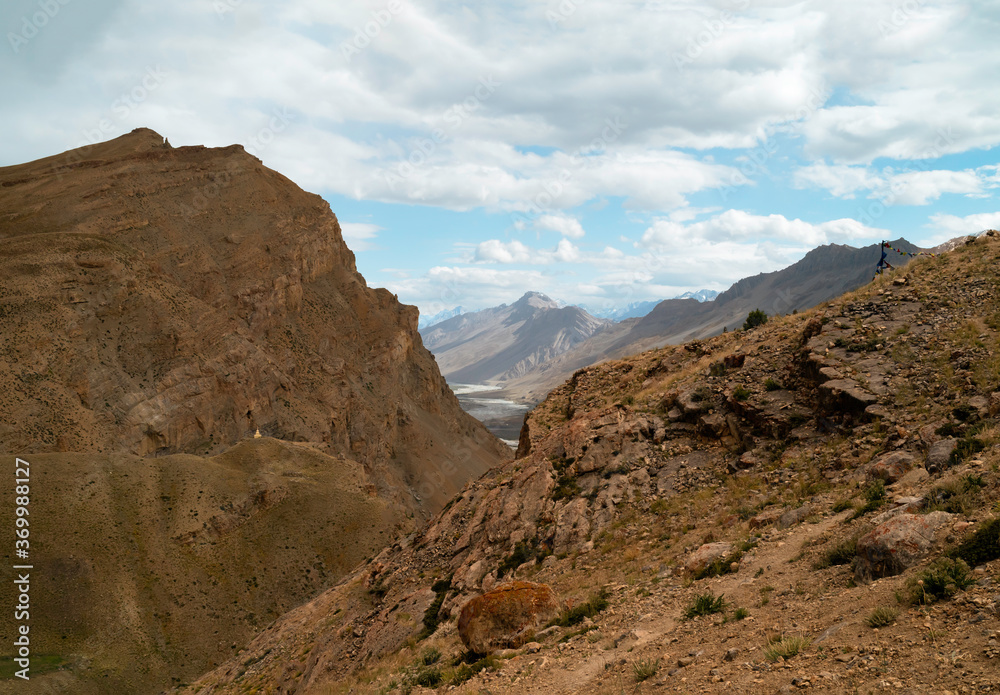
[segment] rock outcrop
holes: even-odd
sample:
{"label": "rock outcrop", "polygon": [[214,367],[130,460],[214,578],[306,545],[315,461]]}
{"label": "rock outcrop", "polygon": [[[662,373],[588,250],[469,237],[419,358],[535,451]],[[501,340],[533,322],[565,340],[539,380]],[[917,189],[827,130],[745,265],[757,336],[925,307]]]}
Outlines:
{"label": "rock outcrop", "polygon": [[140,129],[117,139],[26,164],[0,169],[0,428],[0,453],[64,451],[213,454],[259,431],[274,438],[315,443],[329,453],[361,462],[381,494],[417,512],[435,511],[469,479],[506,457],[504,447],[461,410],[417,334],[417,309],[399,304],[387,290],[367,288],[327,203],[268,168],[241,148],[171,147],[153,130]]}

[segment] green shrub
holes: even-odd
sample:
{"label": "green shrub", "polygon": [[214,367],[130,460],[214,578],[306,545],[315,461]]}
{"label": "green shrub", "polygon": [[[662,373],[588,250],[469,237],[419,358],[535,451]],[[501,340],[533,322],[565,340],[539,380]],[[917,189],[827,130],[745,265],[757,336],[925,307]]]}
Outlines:
{"label": "green shrub", "polygon": [[436,594],[434,601],[429,606],[422,619],[423,628],[417,637],[418,641],[425,639],[435,632],[439,623],[439,613],[446,597],[451,587],[451,579],[449,578],[435,582],[432,588]]}
{"label": "green shrub", "polygon": [[438,686],[443,680],[440,670],[436,668],[430,668],[419,671],[416,680],[416,684],[427,688],[432,688]]}
{"label": "green shrub", "polygon": [[853,502],[849,499],[841,499],[834,504],[832,508],[832,512],[836,514],[844,511],[848,509],[853,509]]}
{"label": "green shrub", "polygon": [[741,385],[739,385],[734,389],[733,394],[733,398],[738,401],[745,401],[752,395],[751,391]]}
{"label": "green shrub", "polygon": [[879,509],[885,504],[886,494],[884,481],[879,479],[872,482],[864,491],[864,496],[867,502],[851,516],[851,520],[857,519],[872,511]]}
{"label": "green shrub", "polygon": [[855,536],[836,545],[825,553],[813,566],[814,569],[818,570],[827,568],[831,566],[838,566],[848,564],[852,562],[856,555],[856,549],[858,537]]}
{"label": "green shrub", "polygon": [[538,561],[540,555],[537,545],[537,540],[532,538],[532,541],[519,541],[512,552],[497,569],[497,579],[503,578],[508,572],[512,572],[523,564],[532,560]]}
{"label": "green shrub", "polygon": [[609,604],[608,599],[609,593],[606,588],[602,588],[598,594],[592,596],[585,602],[577,606],[565,609],[554,619],[549,624],[549,626],[556,625],[564,627],[569,627],[580,623],[586,618],[592,618],[607,608]]}
{"label": "green shrub", "polygon": [[982,451],[986,448],[986,444],[982,440],[972,436],[966,436],[959,440],[950,457],[949,462],[952,466],[960,464],[973,455]]}
{"label": "green shrub", "polygon": [[478,673],[484,670],[497,670],[498,664],[496,658],[491,655],[482,656],[471,652],[466,652],[457,659],[457,667],[449,681],[450,685],[458,686],[469,680]]}
{"label": "green shrub", "polygon": [[658,671],[660,663],[659,659],[639,659],[631,664],[636,682],[642,682],[656,675]]}
{"label": "green shrub", "polygon": [[749,612],[747,608],[743,607],[740,607],[735,610],[733,615],[733,619],[737,621],[742,620],[749,616]]}
{"label": "green shrub", "polygon": [[716,597],[713,593],[709,592],[704,594],[700,594],[695,597],[685,610],[684,617],[690,619],[698,616],[702,616],[724,612],[726,605],[723,595]]}
{"label": "green shrub", "polygon": [[899,611],[894,608],[886,606],[880,606],[872,611],[865,620],[869,627],[876,628],[892,624],[898,616]]}
{"label": "green shrub", "polygon": [[937,559],[928,569],[924,570],[918,578],[912,578],[908,583],[910,603],[927,604],[940,600],[950,598],[973,583],[969,567],[964,560],[943,557]]}
{"label": "green shrub", "polygon": [[439,649],[433,647],[424,650],[421,655],[421,662],[426,666],[432,665],[438,662],[442,655]]}
{"label": "green shrub", "polygon": [[964,561],[970,566],[974,567],[1000,558],[1000,517],[984,523],[974,534],[948,553],[950,557]]}
{"label": "green shrub", "polygon": [[780,390],[784,388],[782,384],[770,377],[765,380],[764,385],[765,390],[770,392],[771,391]]}
{"label": "green shrub", "polygon": [[758,308],[749,313],[743,325],[743,330],[750,330],[759,326],[763,325],[767,322],[768,318],[767,314]]}
{"label": "green shrub", "polygon": [[764,655],[767,660],[771,662],[777,661],[779,657],[783,659],[787,659],[796,655],[808,645],[808,641],[801,637],[787,637],[769,645],[764,651]]}

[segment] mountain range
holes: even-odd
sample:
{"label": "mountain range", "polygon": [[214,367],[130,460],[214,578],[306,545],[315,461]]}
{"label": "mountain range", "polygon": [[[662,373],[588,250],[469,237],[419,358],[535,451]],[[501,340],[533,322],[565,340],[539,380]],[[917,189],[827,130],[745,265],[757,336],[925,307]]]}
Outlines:
{"label": "mountain range", "polygon": [[570,350],[613,322],[595,318],[579,307],[561,305],[540,292],[528,292],[513,304],[460,315],[420,331],[424,343],[434,354],[441,372],[452,383],[481,383],[510,380],[525,375],[553,358]]}
{"label": "mountain range", "polygon": [[[710,301],[700,301],[694,297],[661,301],[645,315],[616,322],[603,322],[588,315],[581,317],[581,324],[595,328],[559,352],[548,350],[550,336],[543,334],[539,346],[523,340],[519,342],[519,354],[537,354],[536,359],[511,371],[507,352],[492,339],[477,341],[463,339],[459,333],[452,334],[460,325],[453,320],[438,325],[433,339],[425,329],[425,342],[435,355],[446,378],[455,382],[455,367],[471,361],[491,366],[485,370],[470,369],[462,373],[465,379],[493,380],[504,388],[492,395],[535,404],[577,370],[607,359],[622,357],[649,349],[704,338],[741,327],[750,310],[760,309],[771,316],[790,313],[815,306],[871,281],[880,253],[879,244],[858,248],[832,244],[815,248],[799,261],[784,269],[742,279]],[[895,247],[908,252],[918,251],[917,247],[902,238],[890,243]],[[484,318],[498,315],[492,309],[477,313]],[[910,258],[903,256],[895,261],[902,268]],[[502,321],[493,330],[502,330]]]}

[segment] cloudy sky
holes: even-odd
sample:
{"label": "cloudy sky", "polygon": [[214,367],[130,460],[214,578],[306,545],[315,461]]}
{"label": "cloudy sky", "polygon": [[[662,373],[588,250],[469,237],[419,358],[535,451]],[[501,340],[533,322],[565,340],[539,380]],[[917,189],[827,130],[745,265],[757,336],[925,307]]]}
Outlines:
{"label": "cloudy sky", "polygon": [[1000,141],[1000,0],[843,0],[839,2],[762,0],[514,0],[472,4],[437,0],[174,0],[166,4],[127,0],[5,0],[0,10],[0,90],[0,165],[21,163],[148,125],[177,145],[243,145],[270,166],[332,203],[368,284],[387,287],[428,315],[460,304],[470,310],[516,300],[527,289],[600,310],[703,288],[722,290],[741,277],[786,266],[819,244],[862,245],[901,236],[922,245],[1000,225],[997,145]]}

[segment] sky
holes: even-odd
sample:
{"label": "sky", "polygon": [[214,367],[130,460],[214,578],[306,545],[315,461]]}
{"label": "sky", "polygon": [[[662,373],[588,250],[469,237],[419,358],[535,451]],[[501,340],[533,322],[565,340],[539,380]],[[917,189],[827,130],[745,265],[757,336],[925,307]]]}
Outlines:
{"label": "sky", "polygon": [[529,290],[601,311],[705,288],[723,290],[742,277],[786,267],[820,244],[859,246],[902,237],[924,247],[1000,225],[998,150],[1000,139],[1000,1],[860,0],[783,2],[776,0],[530,0],[471,4],[441,0],[175,0],[165,4],[130,0],[6,0],[0,8],[0,166],[18,164],[150,126],[175,145],[243,146],[267,165],[328,200],[370,286],[386,287],[427,316],[460,305],[468,311],[512,302]]}

